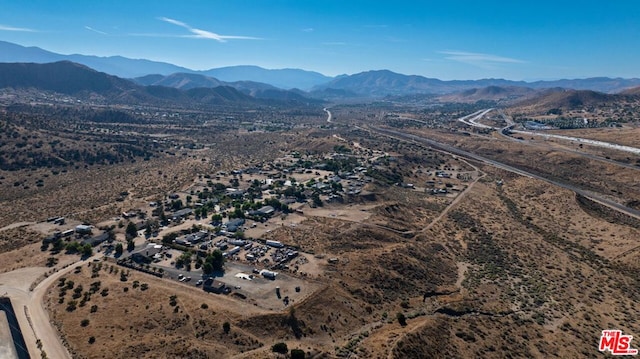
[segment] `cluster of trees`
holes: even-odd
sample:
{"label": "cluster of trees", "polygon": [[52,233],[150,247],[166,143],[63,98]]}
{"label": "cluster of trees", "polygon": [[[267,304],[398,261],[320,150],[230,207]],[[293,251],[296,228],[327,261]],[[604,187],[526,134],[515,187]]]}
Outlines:
{"label": "cluster of trees", "polygon": [[65,248],[68,253],[79,253],[84,257],[88,257],[92,255],[93,253],[93,249],[91,245],[87,243],[88,244],[82,244],[78,242],[73,241],[66,244]]}
{"label": "cluster of trees", "polygon": [[[289,351],[287,344],[283,342],[278,342],[272,346],[272,352],[282,354],[287,354]],[[303,359],[306,357],[306,353],[301,349],[292,349],[290,352],[290,358],[293,359]]]}
{"label": "cluster of trees", "polygon": [[216,249],[211,253],[206,256],[204,262],[202,266],[203,273],[210,274],[214,272],[223,270],[224,262],[224,258],[220,250]]}
{"label": "cluster of trees", "polygon": [[[74,241],[66,242],[61,238],[55,238],[51,243],[51,252],[57,253],[65,249],[69,254],[78,253],[85,257],[90,257],[93,253],[93,249],[91,245],[87,243],[83,244],[79,242]],[[44,252],[49,248],[49,243],[44,240],[41,248]]]}
{"label": "cluster of trees", "polygon": [[324,164],[326,170],[331,171],[335,173],[341,172],[349,172],[360,165],[356,157],[344,157],[342,158],[338,158],[326,160]]}

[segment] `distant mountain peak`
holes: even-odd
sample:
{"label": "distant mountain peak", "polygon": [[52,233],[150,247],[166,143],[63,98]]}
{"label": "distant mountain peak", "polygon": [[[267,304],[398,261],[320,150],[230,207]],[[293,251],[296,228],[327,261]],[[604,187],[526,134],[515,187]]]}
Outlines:
{"label": "distant mountain peak", "polygon": [[[292,68],[278,69],[267,69],[254,65],[241,65],[224,67],[201,71],[197,71],[166,63],[142,59],[132,59],[119,56],[104,57],[81,55],[61,55],[35,47],[26,47],[0,40],[0,62],[23,63],[47,63],[66,60],[82,64],[98,71],[124,78],[135,78],[138,83],[151,84],[160,79],[146,76],[152,74],[168,76],[176,73],[202,75],[220,82],[228,84],[237,89],[241,88],[241,82],[262,83],[282,89],[299,89],[330,98],[335,98],[339,90],[352,97],[383,97],[391,95],[430,94],[441,95],[490,86],[506,87],[511,86],[528,87],[533,89],[552,88],[571,88],[581,90],[593,90],[608,93],[614,93],[630,88],[640,86],[640,79],[629,79],[598,77],[583,79],[525,82],[499,79],[463,80],[446,81],[417,75],[404,75],[387,69],[371,70],[349,75],[330,77],[317,72]],[[181,75],[180,82],[167,85],[185,89],[194,88],[199,86],[212,87],[219,84],[206,79]],[[242,87],[242,92],[256,93],[267,90],[247,83]],[[177,74],[172,80],[177,81]]]}
{"label": "distant mountain peak", "polygon": [[310,99],[297,92],[278,89],[270,85],[250,82],[227,83],[203,75],[178,73],[167,76],[157,75],[149,75],[137,80],[142,84],[97,71],[86,66],[68,61],[59,61],[52,63],[41,64],[33,63],[0,63],[0,88],[29,89],[53,92],[70,95],[80,98],[90,98],[95,99],[96,95],[102,97],[104,101],[111,103],[125,103],[170,104],[187,107],[217,105],[229,103],[255,106],[260,104],[279,105],[295,103],[305,105],[319,102],[318,100]]}
{"label": "distant mountain peak", "polygon": [[0,41],[0,62],[11,63],[49,63],[64,60],[82,64],[99,71],[123,78],[134,78],[141,77],[151,74],[170,75],[176,73],[187,73],[204,75],[228,82],[247,81],[266,83],[276,87],[287,89],[292,88],[310,89],[314,86],[330,81],[332,78],[317,72],[291,68],[283,69],[266,69],[253,65],[239,65],[201,71],[197,71],[167,63],[143,59],[132,59],[117,55],[104,57],[77,54],[67,55],[58,54],[35,47],[27,47],[4,41]]}

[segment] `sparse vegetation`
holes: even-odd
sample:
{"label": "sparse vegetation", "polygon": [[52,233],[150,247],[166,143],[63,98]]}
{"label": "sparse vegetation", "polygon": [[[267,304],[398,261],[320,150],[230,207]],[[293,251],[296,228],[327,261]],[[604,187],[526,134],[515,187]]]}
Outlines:
{"label": "sparse vegetation", "polygon": [[[137,358],[152,352],[161,357],[209,357],[252,356],[251,351],[265,346],[272,356],[297,358],[312,357],[490,357],[507,351],[515,357],[592,355],[593,334],[603,327],[620,326],[631,332],[639,330],[636,322],[637,280],[636,222],[553,185],[434,150],[420,144],[383,136],[363,126],[395,128],[459,147],[561,181],[566,181],[634,205],[636,170],[563,152],[554,142],[549,148],[525,137],[526,147],[489,131],[471,130],[452,120],[480,109],[483,104],[443,104],[427,107],[382,101],[374,105],[337,105],[331,110],[341,123],[327,125],[323,111],[312,108],[250,112],[230,108],[215,114],[177,109],[144,119],[144,127],[119,114],[102,114],[91,124],[81,121],[81,113],[72,111],[68,124],[52,118],[41,109],[19,111],[27,120],[22,125],[15,113],[0,121],[8,124],[19,137],[9,140],[1,130],[0,142],[26,144],[17,151],[43,152],[30,147],[40,140],[25,136],[43,136],[45,129],[55,148],[48,157],[51,167],[29,162],[27,152],[22,152],[6,166],[31,166],[33,174],[20,168],[2,175],[0,189],[27,220],[49,218],[49,212],[76,213],[68,221],[107,224],[99,230],[112,233],[108,248],[118,256],[133,251],[137,228],[145,229],[145,240],[169,246],[174,257],[163,256],[154,262],[79,262],[49,290],[47,301],[52,320],[79,357],[90,357],[96,348],[117,349]],[[6,230],[23,238],[15,245],[0,230],[0,265],[18,267],[35,257],[33,266],[62,267],[70,262],[67,252],[90,255],[83,243],[89,236],[74,235],[43,243],[41,232]],[[194,289],[201,272],[226,283],[232,293],[222,296]],[[248,249],[225,258],[217,246],[239,239],[250,241],[258,259],[247,260]],[[187,247],[175,241],[209,226],[209,217],[217,235],[212,243],[203,242]],[[222,270],[236,274],[238,261],[246,272],[258,277],[261,269],[278,271],[277,281],[227,279]],[[177,285],[171,263],[192,271],[193,281]],[[266,238],[288,245],[278,261],[272,255],[276,248],[262,249]],[[282,287],[279,295],[253,293],[264,282]],[[247,219],[233,234],[221,232],[233,217]],[[189,207],[194,211],[184,219],[173,219],[174,210]],[[68,195],[67,181],[85,195],[82,200]],[[605,156],[634,165],[634,159],[603,151]],[[637,130],[625,128],[624,141],[637,141]],[[557,108],[546,116],[572,116],[571,110]],[[274,207],[275,215],[261,215],[256,211],[266,205]],[[281,262],[289,250],[300,252],[293,259]],[[128,219],[113,220],[123,212],[135,211]],[[2,217],[9,225],[18,216],[10,213]],[[285,346],[297,340],[306,351]],[[566,334],[559,339],[549,329],[554,327]],[[24,255],[11,251],[28,243]],[[571,151],[594,151],[585,147],[574,146]],[[148,116],[126,109],[127,116]],[[54,154],[60,155],[61,163],[51,162]],[[244,191],[237,197],[229,187]],[[53,113],[63,113],[61,107],[53,106]],[[138,154],[151,153],[147,162]],[[127,120],[111,124],[107,118]],[[487,120],[499,125],[497,115]],[[164,120],[173,115],[182,122]],[[133,146],[141,152],[125,153]],[[165,272],[163,279],[150,275]],[[42,206],[26,205],[39,200]]]}
{"label": "sparse vegetation", "polygon": [[272,347],[272,351],[278,353],[282,354],[286,354],[288,352],[288,348],[286,344],[287,343],[280,342],[275,344]]}

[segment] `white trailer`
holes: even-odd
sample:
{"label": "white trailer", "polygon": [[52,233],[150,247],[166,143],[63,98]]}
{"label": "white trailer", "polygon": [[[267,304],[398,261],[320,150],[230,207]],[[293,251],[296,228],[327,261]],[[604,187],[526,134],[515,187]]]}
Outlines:
{"label": "white trailer", "polygon": [[277,248],[281,248],[285,246],[281,243],[282,242],[271,240],[266,240],[266,245]]}

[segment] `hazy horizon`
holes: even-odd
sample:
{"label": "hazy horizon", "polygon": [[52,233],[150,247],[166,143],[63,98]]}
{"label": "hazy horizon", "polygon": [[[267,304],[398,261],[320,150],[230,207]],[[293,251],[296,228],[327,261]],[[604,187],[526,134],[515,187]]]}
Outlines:
{"label": "hazy horizon", "polygon": [[181,3],[140,1],[134,3],[119,1],[86,4],[73,1],[10,2],[0,0],[4,12],[0,16],[0,39],[25,46],[34,46],[56,53],[124,57],[165,62],[196,70],[242,65],[253,65],[271,69],[292,68],[314,71],[330,76],[382,69],[404,74],[449,80],[469,80],[489,78],[530,81],[598,77],[638,78],[640,74],[634,60],[640,53],[633,45],[639,33],[640,4],[612,2],[603,7],[599,2],[589,1],[577,4],[566,1],[544,1],[533,4],[504,4],[498,1],[441,3],[419,3],[404,1],[389,3],[355,1],[341,2],[331,0],[318,2],[279,1],[265,2],[256,0],[223,2],[191,1]]}

